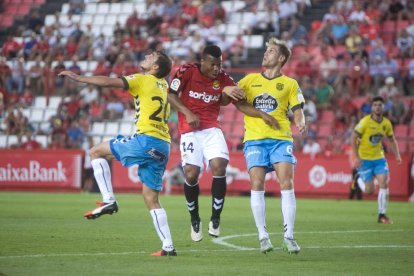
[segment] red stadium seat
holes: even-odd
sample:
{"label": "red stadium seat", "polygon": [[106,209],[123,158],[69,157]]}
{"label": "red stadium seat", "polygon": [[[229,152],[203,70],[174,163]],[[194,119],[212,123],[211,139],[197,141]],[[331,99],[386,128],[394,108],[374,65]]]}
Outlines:
{"label": "red stadium seat", "polygon": [[329,110],[324,110],[321,112],[320,121],[321,123],[332,124],[335,118],[335,115],[333,111]]}
{"label": "red stadium seat", "polygon": [[367,101],[367,97],[365,96],[358,96],[360,97],[356,97],[352,99],[353,104],[356,106],[357,106],[358,109],[360,109],[364,102],[365,103]]}
{"label": "red stadium seat", "polygon": [[5,13],[10,15],[17,14],[19,6],[17,5],[8,5],[7,4]]}
{"label": "red stadium seat", "polygon": [[410,25],[410,21],[406,20],[400,20],[402,21],[397,21],[396,30],[397,32],[403,29],[405,29]]}
{"label": "red stadium seat", "polygon": [[17,12],[18,15],[24,16],[28,14],[29,14],[31,7],[31,5],[29,4],[22,4],[21,6],[20,4]]}
{"label": "red stadium seat", "polygon": [[414,126],[412,123],[409,128],[408,138],[409,137],[412,139],[414,139]]}
{"label": "red stadium seat", "polygon": [[398,147],[401,154],[408,152],[409,144],[407,138],[397,138]]}
{"label": "red stadium seat", "polygon": [[320,125],[318,129],[318,135],[316,136],[320,137],[324,137],[331,136],[332,134],[332,125],[328,124],[329,125]]}
{"label": "red stadium seat", "polygon": [[395,125],[394,128],[394,133],[395,137],[406,138],[408,133],[408,127],[407,125],[399,124],[400,125]]}
{"label": "red stadium seat", "polygon": [[0,21],[0,26],[3,27],[7,28],[13,25],[14,17],[11,15],[2,15]]}

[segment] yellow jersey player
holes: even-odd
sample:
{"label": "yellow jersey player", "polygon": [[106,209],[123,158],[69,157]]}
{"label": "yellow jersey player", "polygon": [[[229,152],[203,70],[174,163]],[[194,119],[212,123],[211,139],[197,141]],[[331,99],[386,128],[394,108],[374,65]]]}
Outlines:
{"label": "yellow jersey player", "polygon": [[385,158],[382,144],[382,140],[385,136],[389,138],[391,148],[396,157],[398,164],[402,163],[397,142],[394,135],[391,123],[388,119],[383,116],[384,106],[384,99],[380,96],[372,98],[371,113],[362,118],[356,126],[351,137],[351,141],[353,152],[356,157],[356,167],[358,167],[359,179],[357,180],[361,190],[367,193],[373,193],[375,189],[373,179],[375,176],[379,184],[378,203],[378,223],[391,224],[392,222],[386,215],[389,191],[388,186],[388,176],[389,172],[387,163]]}
{"label": "yellow jersey player", "polygon": [[[270,115],[277,120],[279,127],[275,129],[259,118],[245,115],[244,120],[245,124],[244,153],[249,173],[252,188],[251,195],[251,208],[258,231],[261,251],[265,253],[273,250],[266,227],[264,187],[265,173],[275,170],[280,183],[281,193],[281,206],[284,224],[284,230],[283,249],[290,253],[299,253],[300,249],[293,236],[296,208],[296,201],[293,186],[293,180],[294,168],[297,161],[293,153],[293,141],[290,123],[287,115],[289,109],[293,112],[294,122],[300,133],[305,136],[307,130],[303,110],[304,98],[297,81],[282,74],[281,70],[292,54],[285,42],[272,37],[268,42],[262,63],[265,72],[249,74],[239,81],[239,86],[245,93],[247,103],[260,110]],[[239,110],[243,111],[243,105],[236,104]]]}
{"label": "yellow jersey player", "polygon": [[134,99],[135,109],[136,131],[134,135],[127,137],[120,136],[95,146],[90,151],[91,161],[96,179],[103,198],[103,202],[98,202],[98,207],[84,215],[87,219],[95,219],[104,214],[110,214],[118,212],[118,206],[112,188],[110,168],[107,161],[115,159],[121,162],[123,166],[139,165],[138,175],[143,183],[143,197],[152,217],[155,229],[162,243],[162,250],[151,255],[154,256],[176,256],[165,211],[161,206],[159,200],[159,193],[162,189],[162,179],[170,153],[170,138],[167,123],[169,112],[169,106],[167,100],[167,94],[168,84],[164,78],[170,73],[172,64],[170,58],[162,52],[157,51],[146,56],[140,66],[146,74],[136,74],[119,78],[111,78],[104,76],[80,76],[70,71],[62,71],[58,76],[65,76],[75,81],[105,87],[116,87],[128,90]]}

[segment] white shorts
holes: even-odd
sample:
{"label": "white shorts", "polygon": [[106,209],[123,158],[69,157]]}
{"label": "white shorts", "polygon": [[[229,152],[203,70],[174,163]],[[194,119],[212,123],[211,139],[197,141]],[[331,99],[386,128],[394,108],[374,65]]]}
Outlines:
{"label": "white shorts", "polygon": [[195,165],[203,169],[203,161],[207,168],[211,159],[218,158],[223,158],[229,161],[229,154],[226,141],[220,128],[210,128],[199,131],[195,131],[187,133],[181,135],[180,147],[182,164],[183,168],[187,164]]}

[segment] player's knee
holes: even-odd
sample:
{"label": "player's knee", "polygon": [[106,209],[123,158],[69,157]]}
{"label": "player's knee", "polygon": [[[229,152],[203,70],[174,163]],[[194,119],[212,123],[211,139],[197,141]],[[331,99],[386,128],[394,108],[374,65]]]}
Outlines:
{"label": "player's knee", "polygon": [[366,185],[365,189],[365,193],[368,194],[372,194],[374,193],[375,189],[374,185]]}
{"label": "player's knee", "polygon": [[92,160],[96,159],[101,157],[99,153],[99,151],[96,146],[95,146],[91,148],[89,154]]}

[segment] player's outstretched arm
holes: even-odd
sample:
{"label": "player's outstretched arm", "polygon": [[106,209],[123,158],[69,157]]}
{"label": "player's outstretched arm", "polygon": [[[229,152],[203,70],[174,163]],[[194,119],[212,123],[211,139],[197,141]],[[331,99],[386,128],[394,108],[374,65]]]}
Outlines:
{"label": "player's outstretched arm", "polygon": [[393,135],[389,137],[388,137],[390,142],[390,146],[395,155],[398,165],[402,163],[402,161],[399,150],[398,144],[394,135]]}
{"label": "player's outstretched arm", "polygon": [[122,80],[119,78],[112,78],[105,76],[82,76],[75,73],[71,71],[63,71],[57,75],[59,76],[57,77],[66,77],[72,80],[79,82],[98,86],[105,87],[111,87],[124,88],[124,84]]}
{"label": "player's outstretched arm", "polygon": [[278,121],[273,117],[265,112],[262,111],[250,105],[245,101],[239,101],[235,103],[236,108],[240,111],[246,115],[251,117],[262,118],[266,124],[276,129],[280,128]]}
{"label": "player's outstretched arm", "polygon": [[227,86],[223,88],[221,101],[221,105],[228,105],[232,100],[237,102],[238,101],[245,99],[245,95],[244,90],[241,89],[237,86]]}
{"label": "player's outstretched arm", "polygon": [[194,128],[198,127],[200,123],[200,120],[198,116],[193,113],[190,109],[185,106],[181,100],[177,95],[172,93],[168,93],[167,97],[169,102],[174,109],[178,112],[182,113],[186,116],[186,120],[188,124]]}

